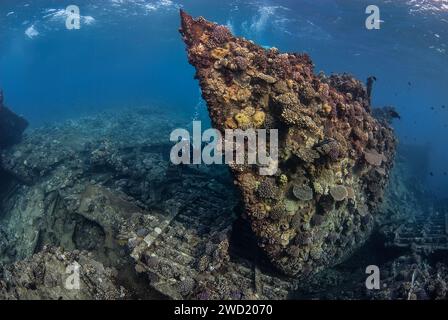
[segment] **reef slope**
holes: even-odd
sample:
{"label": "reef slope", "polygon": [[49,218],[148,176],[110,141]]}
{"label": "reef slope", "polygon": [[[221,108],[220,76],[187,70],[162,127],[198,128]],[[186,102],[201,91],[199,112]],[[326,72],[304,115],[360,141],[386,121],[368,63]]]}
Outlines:
{"label": "reef slope", "polygon": [[226,129],[278,129],[279,154],[277,174],[270,176],[259,175],[258,165],[231,165],[235,183],[241,192],[244,206],[243,217],[248,220],[260,246],[275,266],[289,275],[305,275],[342,261],[365,241],[373,229],[377,211],[394,159],[396,140],[391,129],[386,122],[377,120],[372,116],[369,96],[361,82],[348,75],[337,75],[327,76],[314,74],[312,61],[306,54],[280,53],[275,47],[267,50],[243,38],[234,37],[227,28],[210,22],[201,17],[196,20],[181,10],[181,33],[186,44],[189,61],[196,69],[196,77],[200,83],[203,97],[206,101],[213,126],[224,134]]}

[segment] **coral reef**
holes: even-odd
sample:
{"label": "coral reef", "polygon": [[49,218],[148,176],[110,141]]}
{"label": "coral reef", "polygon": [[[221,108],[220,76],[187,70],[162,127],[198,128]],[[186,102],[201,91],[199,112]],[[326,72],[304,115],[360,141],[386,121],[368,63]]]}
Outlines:
{"label": "coral reef", "polygon": [[330,193],[334,200],[338,202],[345,200],[348,196],[348,193],[347,188],[341,185],[336,185],[338,186],[334,186],[330,189]]}
{"label": "coral reef", "polygon": [[[439,222],[440,215],[446,214],[448,206],[432,207],[421,201],[421,186],[415,180],[415,170],[402,168],[409,158],[408,154],[401,154],[391,176],[378,219],[382,240],[379,247],[363,246],[351,259],[334,267],[325,269],[304,279],[293,279],[282,276],[272,268],[258,247],[247,220],[240,216],[239,199],[227,168],[223,166],[170,166],[169,161],[170,146],[166,138],[173,128],[189,122],[189,117],[182,118],[137,108],[118,112],[106,113],[30,130],[21,143],[2,151],[2,162],[14,181],[11,191],[1,196],[0,207],[0,290],[3,298],[124,299],[136,298],[211,299],[283,299],[288,298],[375,299],[408,298],[409,291],[398,287],[409,288],[415,267],[427,271],[425,276],[418,272],[414,277],[415,294],[419,300],[426,297],[419,287],[423,287],[428,298],[442,298],[444,277],[437,277],[437,272],[444,272],[446,264],[430,263],[429,249],[441,250],[438,241],[428,246],[435,233],[428,233],[427,241],[420,242],[421,237],[406,238],[400,233],[420,225],[421,217],[431,210],[428,223]],[[310,197],[307,180],[280,175],[260,180],[244,180],[248,186],[253,185],[260,194],[269,196],[264,207],[257,208],[263,218],[265,214],[283,230],[299,230],[295,244],[287,247],[287,255],[300,258],[302,246],[312,246],[314,239],[313,229],[325,223],[325,215],[346,202],[351,205],[357,194],[347,186],[347,199],[337,203],[330,193],[333,186],[322,179],[311,187],[313,197],[320,196],[308,225],[303,226],[303,218],[315,204],[313,200],[304,201],[300,208],[296,208],[294,190],[300,197],[301,192]],[[81,266],[81,270],[98,270],[81,277],[81,292],[67,292],[61,284],[61,277],[66,277],[65,267],[76,260]],[[387,287],[378,292],[365,291],[365,265],[378,264]],[[327,237],[328,245],[339,245],[340,234],[332,231]],[[283,185],[291,202],[283,203],[275,200],[282,197]],[[317,183],[326,194],[315,192]],[[360,217],[370,223],[370,214]],[[104,282],[95,282],[97,274]],[[42,276],[43,265],[48,271]]]}
{"label": "coral reef", "polygon": [[132,266],[133,259],[126,250],[127,246],[135,246],[157,228],[162,228],[170,216],[164,214],[165,208],[162,196],[167,180],[172,178],[168,173],[170,147],[166,138],[173,129],[181,124],[171,117],[164,117],[159,113],[156,117],[151,109],[136,108],[131,111],[114,114],[104,114],[30,130],[21,143],[4,150],[1,156],[1,165],[12,181],[10,190],[0,195],[0,248],[1,254],[0,263],[7,264],[26,259],[39,252],[47,245],[61,247],[68,251],[85,250],[93,254],[95,259],[106,266],[121,269],[120,281],[128,286],[132,283],[132,294],[141,294],[144,298],[146,293],[139,293],[139,282]]}
{"label": "coral reef", "polygon": [[[45,247],[42,251],[24,260],[5,267],[0,267],[0,300],[39,300],[43,299],[50,300],[111,300],[126,299],[128,295],[125,289],[116,285],[115,282],[117,271],[109,268],[105,268],[102,264],[96,261],[86,252],[65,252],[61,249],[52,247]],[[79,273],[79,283],[68,278],[71,273],[67,271],[70,266],[76,262]]]}
{"label": "coral reef", "polygon": [[442,263],[431,263],[426,259],[421,256],[415,255],[404,255],[399,257],[386,265],[382,269],[382,276],[383,288],[380,290],[369,291],[365,294],[371,299],[386,300],[446,300],[448,297],[448,270],[446,264]]}
{"label": "coral reef", "polygon": [[[22,142],[2,152],[2,164],[13,181],[10,191],[0,196],[0,266],[31,260],[48,246],[65,248],[67,256],[83,251],[107,268],[120,270],[114,282],[130,293],[124,298],[253,299],[284,299],[293,288],[293,284],[270,270],[259,270],[259,260],[246,257],[245,252],[255,253],[256,245],[243,249],[248,243],[247,239],[235,240],[242,232],[232,228],[236,218],[234,210],[238,202],[228,169],[223,166],[212,167],[191,165],[172,166],[169,157],[171,145],[168,139],[170,132],[190,121],[189,115],[183,117],[164,114],[152,108],[132,108],[83,118],[33,129],[25,136]],[[265,190],[275,197],[275,181],[266,182]],[[33,295],[30,288],[22,288],[22,296]],[[39,291],[43,298],[47,293]]]}
{"label": "coral reef", "polygon": [[[426,156],[427,150],[414,145],[410,146],[402,145],[398,149],[396,163],[392,172],[383,202],[379,208],[380,212],[377,229],[373,236],[349,259],[338,265],[324,270],[304,280],[296,292],[291,295],[295,298],[304,299],[355,299],[406,300],[447,299],[447,264],[446,253],[448,249],[447,242],[448,201],[444,200],[433,201],[425,190],[423,180],[415,176],[415,166],[421,169],[425,167],[425,163],[418,161],[409,161],[411,153],[415,160],[419,158],[419,152]],[[367,290],[364,284],[366,279],[366,268],[370,265],[375,265],[379,267],[381,284],[379,289]]]}
{"label": "coral reef", "polygon": [[306,54],[281,53],[275,48],[266,50],[250,41],[232,36],[226,28],[210,22],[201,17],[195,20],[182,10],[180,31],[187,48],[189,61],[196,69],[196,77],[200,83],[203,97],[207,103],[213,126],[222,132],[226,129],[266,128],[279,130],[279,168],[274,178],[259,176],[257,165],[231,166],[235,181],[243,197],[244,217],[248,220],[260,246],[274,265],[288,275],[304,275],[318,271],[327,266],[341,262],[366,240],[373,228],[377,210],[394,158],[396,141],[390,126],[372,117],[369,95],[362,83],[347,74],[327,76],[314,74],[312,62]]}

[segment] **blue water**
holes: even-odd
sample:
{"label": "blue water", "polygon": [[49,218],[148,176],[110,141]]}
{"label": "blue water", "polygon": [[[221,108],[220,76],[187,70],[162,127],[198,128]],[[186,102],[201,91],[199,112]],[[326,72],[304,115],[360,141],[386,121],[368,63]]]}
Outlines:
{"label": "blue water", "polygon": [[[35,126],[109,108],[156,105],[175,114],[180,110],[193,115],[198,111],[205,117],[205,106],[201,101],[197,82],[193,79],[194,71],[187,61],[184,46],[178,33],[179,23],[178,9],[182,8],[195,16],[200,15],[229,27],[235,34],[251,39],[264,46],[274,46],[283,51],[304,51],[310,54],[319,72],[348,72],[363,80],[374,74],[378,80],[374,88],[373,104],[377,106],[394,105],[403,118],[394,124],[401,143],[429,146],[430,150],[426,184],[434,194],[445,197],[448,184],[446,160],[448,156],[448,0],[352,1],[348,0],[244,1],[191,0],[187,1],[151,0],[56,1],[46,0],[30,1],[0,0],[0,87],[4,89],[7,104],[30,120],[31,124]],[[82,17],[80,30],[66,30],[65,25],[64,9],[71,4],[79,5]],[[368,4],[380,6],[382,22],[380,30],[366,30],[364,23],[367,16],[364,11]]]}

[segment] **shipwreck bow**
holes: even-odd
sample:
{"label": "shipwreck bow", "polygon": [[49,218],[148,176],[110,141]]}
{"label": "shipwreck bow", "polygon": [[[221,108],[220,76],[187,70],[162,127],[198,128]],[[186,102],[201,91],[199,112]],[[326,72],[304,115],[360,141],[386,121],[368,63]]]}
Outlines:
{"label": "shipwreck bow", "polygon": [[14,113],[4,105],[4,99],[3,92],[0,88],[0,149],[7,147],[19,142],[21,138],[22,134],[27,127],[28,123],[25,119],[19,116]]}
{"label": "shipwreck bow", "polygon": [[339,262],[346,258],[367,239],[373,228],[376,216],[376,209],[382,198],[383,191],[394,159],[396,141],[392,129],[384,122],[380,122],[371,115],[369,95],[361,82],[348,75],[315,75],[311,58],[305,54],[281,53],[275,47],[267,50],[243,38],[234,37],[226,27],[212,23],[201,17],[196,20],[181,10],[181,33],[187,48],[189,61],[196,69],[196,77],[200,83],[203,97],[206,101],[213,126],[222,132],[226,129],[279,129],[279,169],[274,176],[260,176],[256,165],[231,165],[235,182],[241,192],[244,205],[244,217],[248,219],[259,244],[274,265],[289,275],[308,274]]}

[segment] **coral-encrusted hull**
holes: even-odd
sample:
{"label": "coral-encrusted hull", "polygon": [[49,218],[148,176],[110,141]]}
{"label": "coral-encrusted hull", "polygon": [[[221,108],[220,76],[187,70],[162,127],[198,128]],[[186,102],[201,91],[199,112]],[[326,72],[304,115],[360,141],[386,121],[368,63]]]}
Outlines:
{"label": "coral-encrusted hull", "polygon": [[23,118],[17,115],[7,108],[3,103],[3,99],[4,99],[2,90],[0,88],[0,149],[7,147],[19,142],[23,132],[28,126],[28,122]]}
{"label": "coral-encrusted hull", "polygon": [[392,131],[386,123],[381,123],[371,116],[369,98],[363,85],[357,80],[347,75],[326,77],[314,74],[312,62],[306,54],[279,53],[275,48],[266,50],[245,39],[234,37],[227,28],[207,21],[203,17],[196,19],[181,11],[182,26],[180,31],[186,44],[190,63],[194,66],[214,127],[222,131],[226,129],[274,128],[279,130],[279,171],[273,176],[260,176],[256,166],[231,166],[235,180],[242,194],[245,212],[261,248],[266,252],[273,264],[289,275],[308,274],[329,265],[338,263],[349,255],[367,239],[374,225],[376,208],[380,201],[393,161],[396,142]]}

